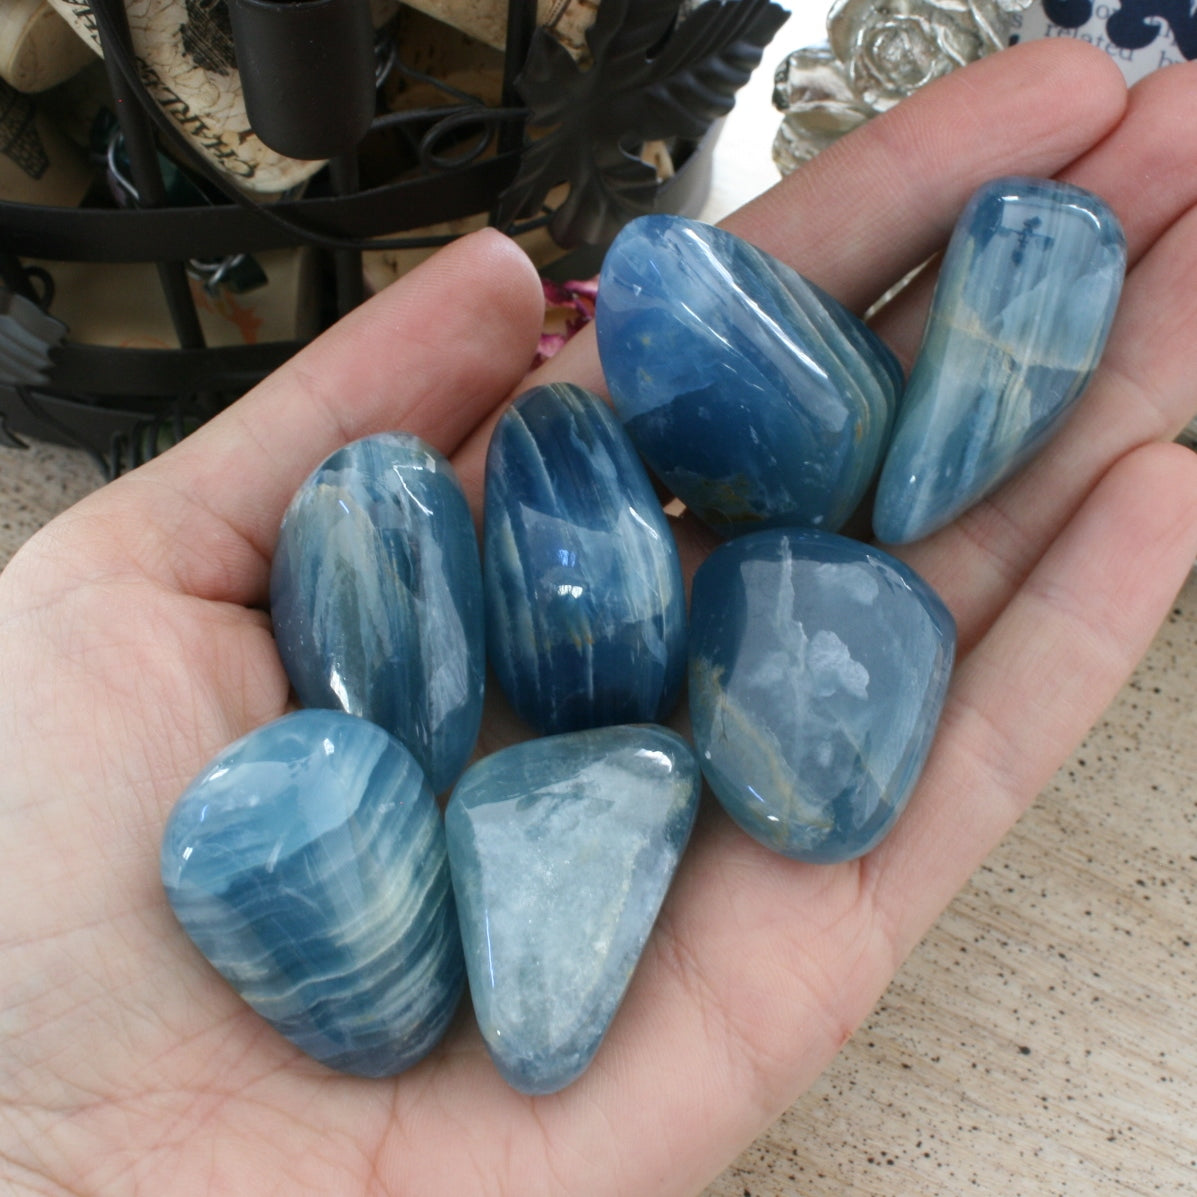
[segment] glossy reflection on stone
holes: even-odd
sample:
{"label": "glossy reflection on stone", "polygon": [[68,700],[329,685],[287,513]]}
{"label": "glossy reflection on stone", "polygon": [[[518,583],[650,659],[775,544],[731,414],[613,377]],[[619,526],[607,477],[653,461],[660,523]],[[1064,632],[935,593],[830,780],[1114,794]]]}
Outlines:
{"label": "glossy reflection on stone", "polygon": [[839,303],[786,266],[725,231],[679,217],[659,215],[638,218],[623,229],[606,255],[600,280],[596,316],[598,347],[611,398],[637,448],[668,488],[713,529],[727,536],[771,525],[805,524],[833,531],[847,519],[873,479],[886,441],[903,378],[895,358],[867,327]]}
{"label": "glossy reflection on stone", "polygon": [[506,411],[495,429],[487,459],[485,515],[485,582],[488,653],[497,678],[520,716],[541,732],[554,733],[596,726],[663,720],[675,705],[685,670],[685,598],[676,544],[650,481],[618,421],[599,398],[574,385],[554,385],[529,390]]}
{"label": "glossy reflection on stone", "polygon": [[792,858],[815,862],[835,862],[860,856],[878,843],[901,813],[926,759],[943,705],[954,654],[955,622],[934,592],[905,565],[866,544],[813,530],[775,529],[740,538],[716,550],[696,573],[692,594],[689,702],[695,743],[704,774],[723,807],[755,839]]}
{"label": "glossy reflection on stone", "polygon": [[479,1027],[497,1067],[509,1084],[528,1094],[555,1092],[575,1079],[589,1065],[622,999],[690,834],[698,803],[701,777],[691,749],[679,736],[663,728],[642,726],[598,729],[541,739],[511,747],[474,764],[459,781],[446,812],[446,829],[472,998]]}
{"label": "glossy reflection on stone", "polygon": [[271,581],[272,618],[280,656],[301,703],[310,707],[338,708],[373,721],[396,736],[412,752],[436,792],[447,789],[461,772],[476,742],[481,716],[485,670],[484,623],[480,565],[472,518],[453,469],[441,454],[413,435],[386,433],[359,440],[333,453],[302,485],[285,514],[274,556]]}
{"label": "glossy reflection on stone", "polygon": [[1115,312],[1125,271],[1126,245],[1118,219],[1101,199],[1079,188],[1050,180],[1001,178],[976,192],[959,220],[942,266],[921,349],[914,365],[879,482],[873,528],[881,541],[903,544],[936,531],[992,491],[1021,466],[1055,432],[1082,393],[1099,361]]}
{"label": "glossy reflection on stone", "polygon": [[299,1048],[332,1068],[364,1076],[392,1075],[415,1063],[439,1041],[456,1009],[465,979],[442,824],[436,802],[410,752],[378,727],[340,712],[312,710],[293,713],[254,731],[222,752],[185,791],[168,819],[161,851],[161,876],[176,917],[201,952],[253,1008]]}

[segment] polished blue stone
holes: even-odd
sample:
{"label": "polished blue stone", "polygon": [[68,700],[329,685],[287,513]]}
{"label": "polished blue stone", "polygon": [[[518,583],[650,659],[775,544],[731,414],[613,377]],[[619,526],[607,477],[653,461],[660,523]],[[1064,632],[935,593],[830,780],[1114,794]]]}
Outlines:
{"label": "polished blue stone", "polygon": [[298,711],[257,729],[222,751],[184,792],[167,821],[161,852],[161,876],[177,920],[204,955],[254,1009],[300,1049],[333,1068],[364,1076],[392,1075],[415,1063],[437,1043],[451,1020],[463,989],[464,971],[442,823],[435,800],[410,752],[377,726],[339,711]]}
{"label": "polished blue stone", "polygon": [[906,566],[869,545],[813,530],[775,528],[731,541],[709,557],[695,576],[692,594],[689,702],[694,739],[704,774],[724,809],[754,838],[789,857],[812,862],[836,862],[860,856],[879,842],[900,814],[925,762],[945,697],[955,646],[955,622],[934,592]]}
{"label": "polished blue stone", "polygon": [[923,537],[950,522],[1016,471],[1057,429],[1080,396],[1097,365],[1112,322],[1125,271],[1126,245],[1118,220],[1103,200],[1075,186],[1048,180],[1003,177],[984,186],[972,197],[957,225],[944,260],[920,350],[912,371],[880,478],[874,510],[874,531],[883,542],[904,543]]}
{"label": "polished blue stone", "polygon": [[472,1000],[482,1036],[501,1074],[514,1087],[528,1094],[551,1093],[572,1082],[590,1063],[622,999],[691,832],[702,780],[691,749],[679,736],[661,727],[638,726],[588,730],[527,742],[479,760],[461,777],[446,811],[446,830]]}
{"label": "polished blue stone", "polygon": [[729,535],[768,526],[802,524],[833,530],[840,527],[860,501],[879,464],[902,383],[900,366],[879,339],[841,304],[783,264],[723,230],[675,216],[655,215],[637,219],[622,229],[604,260],[597,299],[596,322],[599,353],[611,398],[637,448],[667,487],[714,530]]}
{"label": "polished blue stone", "polygon": [[663,720],[675,705],[685,671],[685,596],[677,548],[657,495],[617,419],[599,398],[574,385],[536,387],[516,400],[496,425],[487,459],[484,542],[488,653],[497,678],[520,716],[542,733],[556,733],[596,726]]}
{"label": "polished blue stone", "polygon": [[471,514],[452,467],[436,450],[410,434],[380,434],[349,444],[328,457],[299,488],[282,521],[271,574],[271,608],[278,651],[301,704],[311,707],[338,708],[373,721],[392,733],[412,752],[435,792],[449,788],[473,751],[480,725],[485,671],[484,622],[480,564]]}

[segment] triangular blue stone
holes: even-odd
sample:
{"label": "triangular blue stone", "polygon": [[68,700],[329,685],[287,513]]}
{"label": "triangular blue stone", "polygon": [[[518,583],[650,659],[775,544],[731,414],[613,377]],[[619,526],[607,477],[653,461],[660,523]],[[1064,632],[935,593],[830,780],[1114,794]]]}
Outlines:
{"label": "triangular blue stone", "polygon": [[460,779],[445,814],[450,861],[476,1018],[496,1066],[511,1086],[530,1094],[554,1092],[574,1080],[589,1065],[621,1001],[675,871],[694,821],[700,789],[700,774],[691,749],[679,736],[662,728],[644,725],[594,729],[519,744],[477,762]]}

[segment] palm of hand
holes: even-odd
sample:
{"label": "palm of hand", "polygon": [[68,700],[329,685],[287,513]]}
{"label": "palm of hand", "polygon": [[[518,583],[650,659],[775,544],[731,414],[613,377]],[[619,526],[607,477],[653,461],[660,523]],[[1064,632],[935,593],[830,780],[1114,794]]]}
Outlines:
{"label": "palm of hand", "polygon": [[[1196,178],[1175,169],[1148,202],[1130,203],[1137,170],[1167,159],[1191,77],[1182,68],[1139,87],[1129,109],[1099,60],[1074,47],[1036,47],[985,62],[917,97],[737,216],[733,227],[859,308],[936,247],[972,187],[1000,172],[1062,173],[1103,193],[1125,219],[1135,266],[1104,371],[1059,448],[962,522],[903,554],[942,591],[960,624],[963,653],[941,732],[920,789],[891,839],[860,862],[816,869],[775,858],[709,811],[702,820],[624,1006],[590,1072],[558,1096],[527,1100],[503,1086],[466,1018],[428,1060],[392,1083],[330,1075],[279,1040],[204,966],[174,924],[157,882],[156,847],[168,806],[216,748],[286,709],[287,688],[262,610],[270,545],[284,503],[307,471],[336,444],[387,426],[418,432],[449,453],[476,502],[486,437],[498,403],[519,382],[539,325],[540,292],[530,268],[496,237],[459,244],[363,310],[182,447],[76,508],[30,546],[0,579],[0,679],[12,700],[0,723],[12,751],[0,813],[11,856],[0,876],[1,908],[18,914],[1,943],[6,1051],[0,1143],[14,1182],[42,1191],[247,1192],[272,1185],[289,1192],[692,1193],[817,1075],[872,1004],[906,952],[1111,696],[1145,645],[1193,555],[1197,477],[1188,456],[1157,446],[1117,458],[1138,443],[1173,433],[1190,414],[1183,387],[1197,365],[1191,340],[1148,331],[1150,315],[1166,309],[1181,329],[1197,315],[1188,280],[1197,264]],[[909,361],[928,295],[920,283],[879,317],[879,329]],[[546,367],[544,377],[598,383],[592,344],[582,338]],[[981,144],[957,121],[962,101],[1003,115]],[[483,748],[493,752],[514,730],[492,710]],[[693,567],[708,544],[683,526],[682,555]],[[1141,359],[1151,360],[1154,390],[1130,382]],[[833,200],[851,185],[863,198],[856,213]]]}

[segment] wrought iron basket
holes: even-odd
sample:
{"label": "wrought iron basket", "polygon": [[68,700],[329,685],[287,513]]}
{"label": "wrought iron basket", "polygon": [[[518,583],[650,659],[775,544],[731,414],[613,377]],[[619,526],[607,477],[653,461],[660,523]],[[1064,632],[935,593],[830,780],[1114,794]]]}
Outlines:
{"label": "wrought iron basket", "polygon": [[[144,70],[132,51],[123,0],[90,0],[118,122],[107,147],[109,174],[135,202],[119,207],[106,196],[73,208],[0,201],[0,443],[20,447],[29,436],[88,449],[110,477],[141,462],[232,401],[300,348],[301,339],[210,346],[196,314],[197,286],[220,287],[231,266],[268,251],[308,247],[321,267],[313,273],[318,327],[325,326],[362,299],[362,251],[427,249],[455,236],[425,229],[477,216],[515,236],[541,229],[561,255],[547,269],[557,278],[593,274],[607,244],[626,220],[648,211],[693,212],[706,196],[715,128],[787,14],[770,0],[708,0],[685,8],[682,0],[603,0],[586,35],[588,61],[578,62],[537,21],[536,0],[510,0],[497,105],[408,65],[402,41],[390,38],[378,75],[394,70],[432,90],[434,103],[392,112],[377,100],[375,78],[366,89],[365,122],[342,152],[296,155],[331,159],[298,193],[265,200],[247,194],[193,148],[145,87]],[[55,263],[153,263],[177,346],[145,348],[83,343],[55,313]],[[313,130],[334,98],[315,89],[263,115],[307,110]],[[240,4],[281,10],[361,4],[363,0],[229,0],[231,13]],[[667,144],[675,171],[666,179],[643,158],[649,142]],[[169,195],[172,162],[203,192],[198,201]],[[389,174],[379,177],[379,142]]]}

